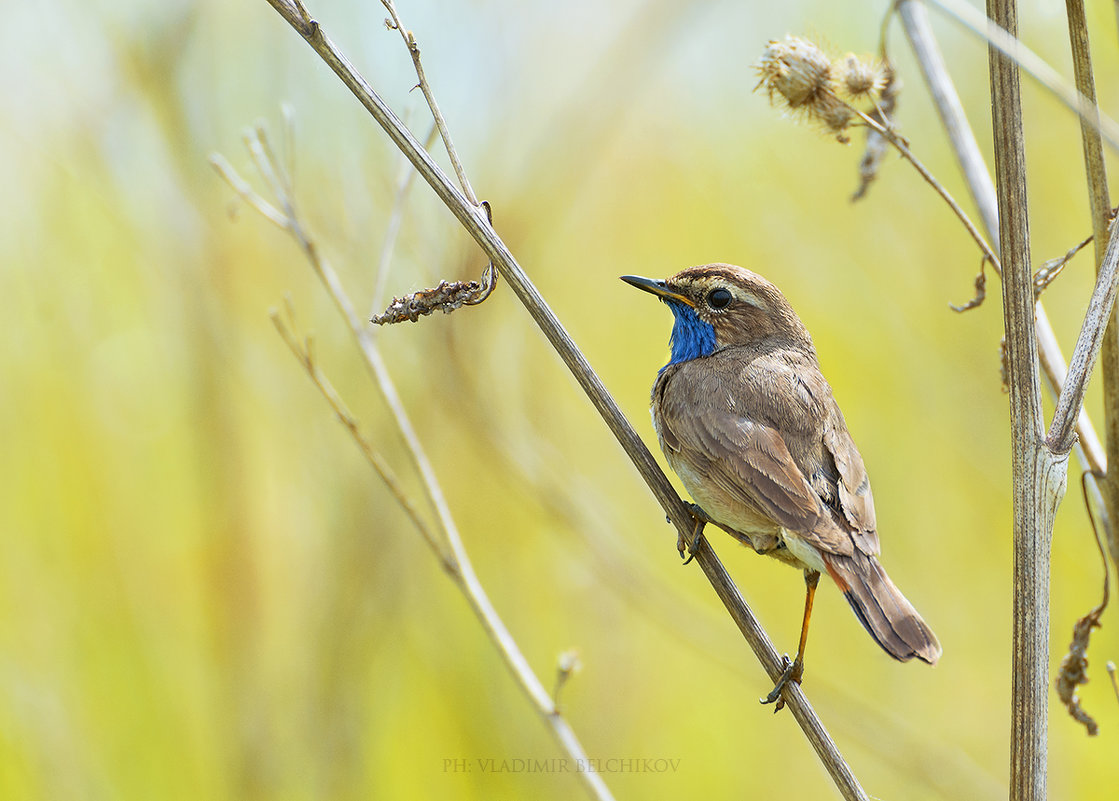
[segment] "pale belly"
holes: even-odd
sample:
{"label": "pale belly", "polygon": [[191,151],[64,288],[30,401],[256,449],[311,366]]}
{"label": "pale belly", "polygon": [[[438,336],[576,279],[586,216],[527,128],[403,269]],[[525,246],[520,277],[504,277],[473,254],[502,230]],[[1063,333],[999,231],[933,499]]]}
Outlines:
{"label": "pale belly", "polygon": [[818,550],[795,533],[783,528],[759,509],[751,505],[734,501],[721,492],[712,492],[709,483],[686,462],[665,455],[670,465],[696,503],[722,528],[758,553],[770,556],[799,569],[810,569],[820,572],[827,572]]}

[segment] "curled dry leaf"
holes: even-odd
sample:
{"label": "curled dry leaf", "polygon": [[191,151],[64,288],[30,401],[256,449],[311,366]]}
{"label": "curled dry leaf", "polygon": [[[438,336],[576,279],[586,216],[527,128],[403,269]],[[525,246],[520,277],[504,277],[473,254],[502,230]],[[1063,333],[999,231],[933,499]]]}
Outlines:
{"label": "curled dry leaf", "polygon": [[[951,309],[956,312],[961,313],[977,307],[982,304],[986,296],[986,275],[985,271],[988,260],[985,255],[981,261],[980,270],[975,279],[975,294],[972,299],[961,305],[949,304]],[[1003,379],[1004,387],[1006,386],[1005,369],[1005,353],[1004,356],[1004,372]],[[1005,340],[1002,347],[1005,349]]]}
{"label": "curled dry leaf", "polygon": [[1073,629],[1073,637],[1069,651],[1062,660],[1055,684],[1058,696],[1073,718],[1084,725],[1089,735],[1094,737],[1098,732],[1098,724],[1081,706],[1077,691],[1078,686],[1088,682],[1087,672],[1088,660],[1086,655],[1092,628],[1100,627],[1099,616],[1103,608],[1099,608],[1078,620]]}

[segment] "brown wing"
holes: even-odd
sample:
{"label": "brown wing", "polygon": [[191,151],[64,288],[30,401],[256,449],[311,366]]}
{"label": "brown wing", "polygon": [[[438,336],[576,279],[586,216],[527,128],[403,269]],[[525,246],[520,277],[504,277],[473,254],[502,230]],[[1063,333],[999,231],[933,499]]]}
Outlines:
{"label": "brown wing", "polygon": [[873,500],[869,479],[861,456],[851,437],[841,413],[833,400],[834,413],[824,433],[823,442],[835,465],[838,473],[837,490],[840,510],[851,529],[851,536],[860,551],[868,555],[877,555],[880,551]]}
{"label": "brown wing", "polygon": [[729,359],[707,358],[700,371],[693,372],[691,363],[682,363],[674,372],[663,374],[656,387],[658,424],[664,446],[676,452],[680,459],[696,468],[720,495],[749,508],[758,509],[781,526],[796,533],[823,551],[846,555],[854,553],[852,538],[836,523],[820,495],[812,487],[780,432],[764,418],[772,418],[773,388],[754,381],[742,385],[741,365]]}

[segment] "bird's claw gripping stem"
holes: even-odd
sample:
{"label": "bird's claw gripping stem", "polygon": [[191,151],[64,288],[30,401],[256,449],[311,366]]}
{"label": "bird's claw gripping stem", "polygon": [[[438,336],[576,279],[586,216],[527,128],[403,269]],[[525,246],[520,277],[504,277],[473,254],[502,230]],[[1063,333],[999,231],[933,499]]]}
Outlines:
{"label": "bird's claw gripping stem", "polygon": [[677,548],[681,558],[688,554],[683,564],[687,565],[693,560],[702,538],[703,529],[706,524],[714,522],[699,505],[693,503],[688,506],[695,523],[690,541],[682,532],[678,534]]}
{"label": "bird's claw gripping stem", "polygon": [[765,704],[775,703],[774,712],[780,711],[785,705],[785,700],[781,693],[789,682],[800,683],[803,677],[804,663],[799,657],[794,660],[787,655],[783,656],[783,672],[770,693],[765,697],[760,699],[760,703]]}

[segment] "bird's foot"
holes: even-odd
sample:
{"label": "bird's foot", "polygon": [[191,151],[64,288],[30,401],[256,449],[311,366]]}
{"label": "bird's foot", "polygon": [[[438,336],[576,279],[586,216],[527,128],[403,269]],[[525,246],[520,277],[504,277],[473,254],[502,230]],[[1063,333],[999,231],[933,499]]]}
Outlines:
{"label": "bird's foot", "polygon": [[688,554],[683,564],[686,565],[693,560],[702,538],[703,527],[708,523],[713,522],[704,510],[696,504],[692,503],[689,508],[695,523],[690,541],[682,532],[678,534],[677,548],[681,558]]}
{"label": "bird's foot", "polygon": [[786,685],[790,682],[800,683],[803,677],[804,664],[800,657],[792,661],[788,655],[783,655],[783,672],[770,693],[765,697],[760,699],[760,703],[765,704],[775,703],[774,712],[780,711],[785,705],[785,700],[782,693]]}

